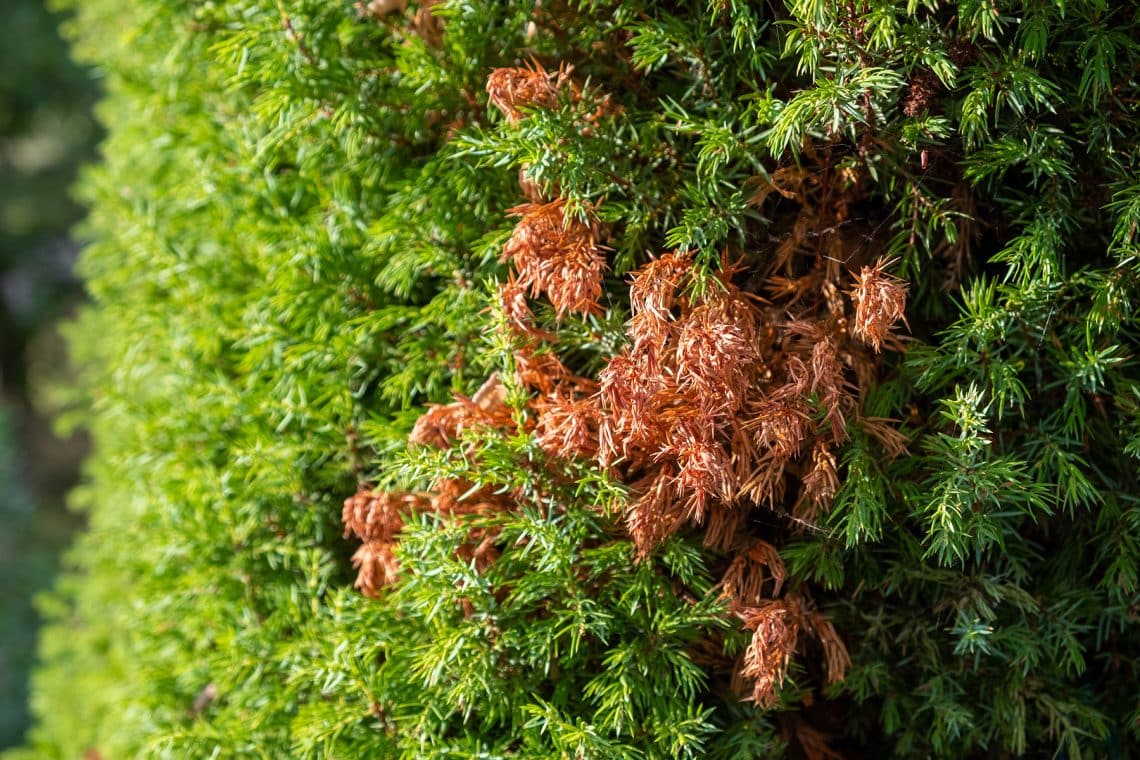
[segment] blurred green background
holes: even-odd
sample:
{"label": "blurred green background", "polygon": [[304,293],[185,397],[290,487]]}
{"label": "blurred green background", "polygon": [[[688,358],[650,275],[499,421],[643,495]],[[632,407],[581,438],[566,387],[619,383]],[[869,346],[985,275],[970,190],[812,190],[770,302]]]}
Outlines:
{"label": "blurred green background", "polygon": [[61,17],[49,11],[42,0],[0,0],[0,749],[19,743],[27,724],[27,681],[34,658],[36,624],[34,595],[50,586],[61,552],[81,520],[65,508],[65,494],[74,485],[85,444],[81,435],[56,436],[52,420],[69,377],[57,326],[81,299],[82,290],[71,271],[77,247],[70,235],[72,226],[82,217],[82,209],[69,198],[80,164],[92,158],[97,131],[91,112],[97,88],[91,75],[72,62],[58,30]]}

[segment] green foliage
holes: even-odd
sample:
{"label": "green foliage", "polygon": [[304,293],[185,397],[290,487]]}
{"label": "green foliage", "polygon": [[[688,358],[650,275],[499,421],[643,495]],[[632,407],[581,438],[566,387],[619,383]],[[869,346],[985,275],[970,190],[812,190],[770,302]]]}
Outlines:
{"label": "green foliage", "polygon": [[[1140,738],[1138,605],[1140,565],[1140,383],[1134,303],[1140,295],[1140,178],[1137,174],[1140,11],[1093,2],[697,2],[443,3],[433,8],[444,33],[415,32],[416,6],[377,17],[344,3],[91,1],[77,5],[76,44],[106,72],[104,162],[84,183],[94,209],[83,270],[96,301],[72,329],[72,350],[85,366],[96,452],[80,500],[90,509],[91,529],[71,552],[75,571],[44,604],[55,622],[44,643],[30,753],[71,758],[93,747],[105,756],[738,758],[777,755],[825,731],[834,747],[907,756],[1132,756]],[[810,657],[793,666],[776,708],[742,704],[713,662],[747,643],[715,586],[728,558],[681,533],[639,563],[622,527],[625,487],[586,463],[550,461],[527,430],[521,387],[508,388],[517,430],[468,430],[457,448],[404,450],[418,408],[472,392],[495,370],[509,377],[513,346],[485,285],[507,279],[501,255],[520,172],[580,210],[597,204],[612,252],[601,317],[536,316],[574,371],[592,375],[621,347],[628,304],[623,274],[669,246],[695,251],[700,284],[725,260],[741,260],[747,289],[793,234],[848,253],[840,269],[894,257],[910,288],[907,313],[914,338],[905,357],[877,363],[840,461],[840,493],[818,523],[791,517],[792,504],[765,504],[748,513],[749,526],[780,546],[790,578],[832,618],[853,659],[846,680],[823,691]],[[408,522],[398,548],[402,581],[372,601],[350,590],[349,549],[338,522],[341,501],[367,483],[416,490],[441,475],[521,496],[518,510],[460,521],[425,515]],[[490,70],[535,58],[551,72],[568,63],[581,90],[512,122],[487,106],[483,87]],[[795,231],[798,200],[756,200],[783,170],[803,172],[845,215],[836,227]],[[500,557],[481,572],[459,552],[472,528],[497,529]],[[910,451],[892,459],[873,418],[898,419]]]}

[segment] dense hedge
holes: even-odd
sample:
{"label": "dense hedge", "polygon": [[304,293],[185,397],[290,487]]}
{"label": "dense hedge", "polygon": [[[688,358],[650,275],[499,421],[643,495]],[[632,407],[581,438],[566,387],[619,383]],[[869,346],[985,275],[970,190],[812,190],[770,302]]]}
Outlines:
{"label": "dense hedge", "polygon": [[95,238],[82,263],[94,302],[71,332],[72,351],[86,369],[96,453],[78,501],[90,508],[91,529],[72,552],[76,569],[52,599],[30,751],[44,756],[299,757],[680,757],[1012,755],[1131,756],[1139,739],[1140,365],[1137,361],[1140,11],[1093,1],[937,0],[467,3],[91,0],[76,4],[76,44],[106,72],[104,163],[85,180]]}

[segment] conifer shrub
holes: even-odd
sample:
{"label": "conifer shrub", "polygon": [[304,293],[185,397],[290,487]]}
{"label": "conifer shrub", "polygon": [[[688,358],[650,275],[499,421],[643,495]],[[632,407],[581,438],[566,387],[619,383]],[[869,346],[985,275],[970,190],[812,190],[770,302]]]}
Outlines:
{"label": "conifer shrub", "polygon": [[104,161],[83,184],[93,207],[84,271],[94,302],[71,331],[72,351],[85,368],[96,453],[77,501],[90,510],[91,529],[71,552],[75,569],[51,598],[29,752],[42,756],[739,758],[776,756],[1131,757],[1139,741],[1140,379],[1134,306],[1140,293],[1139,12],[1127,4],[916,0],[654,3],[632,0],[522,3],[92,0],[75,6],[77,46],[106,73]]}

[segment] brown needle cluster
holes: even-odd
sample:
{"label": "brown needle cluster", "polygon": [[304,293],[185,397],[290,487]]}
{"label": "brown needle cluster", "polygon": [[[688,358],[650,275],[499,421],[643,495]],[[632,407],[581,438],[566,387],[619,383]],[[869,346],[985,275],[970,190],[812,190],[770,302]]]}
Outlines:
{"label": "brown needle cluster", "polygon": [[508,210],[509,215],[520,217],[514,231],[504,248],[504,255],[514,266],[516,277],[514,287],[529,291],[532,297],[546,296],[560,317],[570,312],[581,314],[597,313],[601,311],[598,301],[602,292],[602,274],[606,266],[597,239],[598,225],[594,221],[587,222],[566,213],[567,205],[561,198],[548,203],[526,203]]}
{"label": "brown needle cluster", "polygon": [[[883,421],[858,417],[860,378],[869,379],[874,366],[865,349],[850,338],[838,288],[830,287],[836,305],[829,305],[826,288],[811,304],[799,283],[774,282],[769,306],[732,284],[736,271],[726,266],[697,290],[691,256],[666,253],[634,274],[630,288],[629,347],[600,372],[598,402],[601,420],[597,459],[603,467],[613,467],[637,493],[626,518],[629,530],[642,555],[685,524],[703,525],[708,545],[731,548],[747,510],[755,505],[782,512],[789,482],[797,483],[795,518],[809,522],[830,505],[839,487],[835,449],[847,439],[849,421],[855,419],[896,454],[903,449],[899,435]],[[896,319],[880,305],[879,327]],[[798,301],[810,309],[791,311]]]}
{"label": "brown needle cluster", "polygon": [[743,663],[738,671],[739,679],[753,684],[748,698],[763,707],[773,706],[778,700],[778,688],[784,680],[791,659],[797,647],[801,627],[804,620],[802,604],[796,595],[790,594],[782,599],[765,601],[754,607],[740,608],[737,613],[745,628],[754,632],[753,638],[743,656]]}
{"label": "brown needle cluster", "polygon": [[854,334],[879,352],[884,341],[894,326],[901,320],[905,322],[904,316],[907,288],[904,282],[886,273],[885,268],[891,263],[880,261],[872,266],[864,266],[855,278],[855,283],[850,294],[855,306]]}
{"label": "brown needle cluster", "polygon": [[[453,517],[498,513],[516,508],[518,494],[496,492],[489,486],[479,487],[464,479],[440,477],[424,493],[380,492],[364,489],[346,500],[342,516],[346,536],[353,535],[363,542],[352,559],[359,574],[355,585],[367,595],[376,596],[381,588],[396,581],[399,567],[393,551],[407,515],[428,512]],[[571,374],[552,353],[537,352],[532,344],[520,348],[516,355],[516,381],[532,392],[525,429],[535,434],[540,444],[553,458],[590,457],[597,448],[597,416],[590,400],[596,391],[596,383]],[[458,396],[453,403],[432,405],[417,421],[409,437],[410,444],[449,450],[459,442],[464,430],[480,428],[507,432],[518,428],[512,409],[505,403],[505,386],[495,374],[471,397]],[[473,527],[468,530],[468,540],[459,550],[460,558],[472,562],[481,570],[497,558],[496,531]]]}
{"label": "brown needle cluster", "polygon": [[525,117],[524,108],[556,108],[563,97],[569,102],[580,107],[577,114],[582,135],[591,136],[602,117],[618,112],[621,108],[614,104],[609,95],[594,90],[588,91],[572,78],[573,67],[565,63],[561,64],[556,72],[549,72],[538,62],[532,60],[528,66],[495,69],[489,76],[486,85],[489,101],[503,113],[509,123],[516,124]]}
{"label": "brown needle cluster", "polygon": [[345,536],[354,535],[363,542],[353,555],[352,561],[359,574],[354,586],[369,596],[375,596],[379,588],[389,584],[396,578],[398,563],[393,553],[397,535],[403,527],[405,514],[426,509],[427,501],[424,497],[414,494],[394,494],[363,490],[345,500],[341,519],[345,527]]}
{"label": "brown needle cluster", "polygon": [[571,80],[572,67],[563,64],[557,72],[548,72],[535,60],[529,66],[494,69],[488,78],[486,88],[491,103],[503,113],[507,120],[513,123],[523,118],[522,107],[537,107],[552,108],[557,106],[561,89],[569,84],[572,98],[577,95],[577,88]]}
{"label": "brown needle cluster", "polygon": [[735,675],[735,688],[749,699],[763,706],[773,706],[778,700],[778,690],[786,675],[788,665],[799,644],[801,634],[807,634],[822,647],[827,681],[833,683],[843,679],[850,662],[846,648],[830,620],[813,608],[807,592],[790,592],[781,597],[780,593],[786,577],[786,569],[775,547],[759,539],[734,558],[720,585],[723,594],[730,599],[735,614],[754,636],[740,659]]}
{"label": "brown needle cluster", "polygon": [[627,513],[627,525],[641,555],[647,555],[657,543],[686,523],[706,525],[707,543],[726,547],[734,537],[741,515],[734,500],[742,476],[747,475],[748,446],[733,448],[744,436],[740,418],[746,407],[751,378],[763,370],[759,348],[765,321],[753,301],[729,281],[730,270],[706,283],[700,295],[687,292],[694,269],[690,255],[671,253],[659,257],[634,274],[630,289],[631,317],[628,327],[629,347],[600,372],[598,402],[602,418],[597,461],[604,467],[616,467],[639,494]]}

